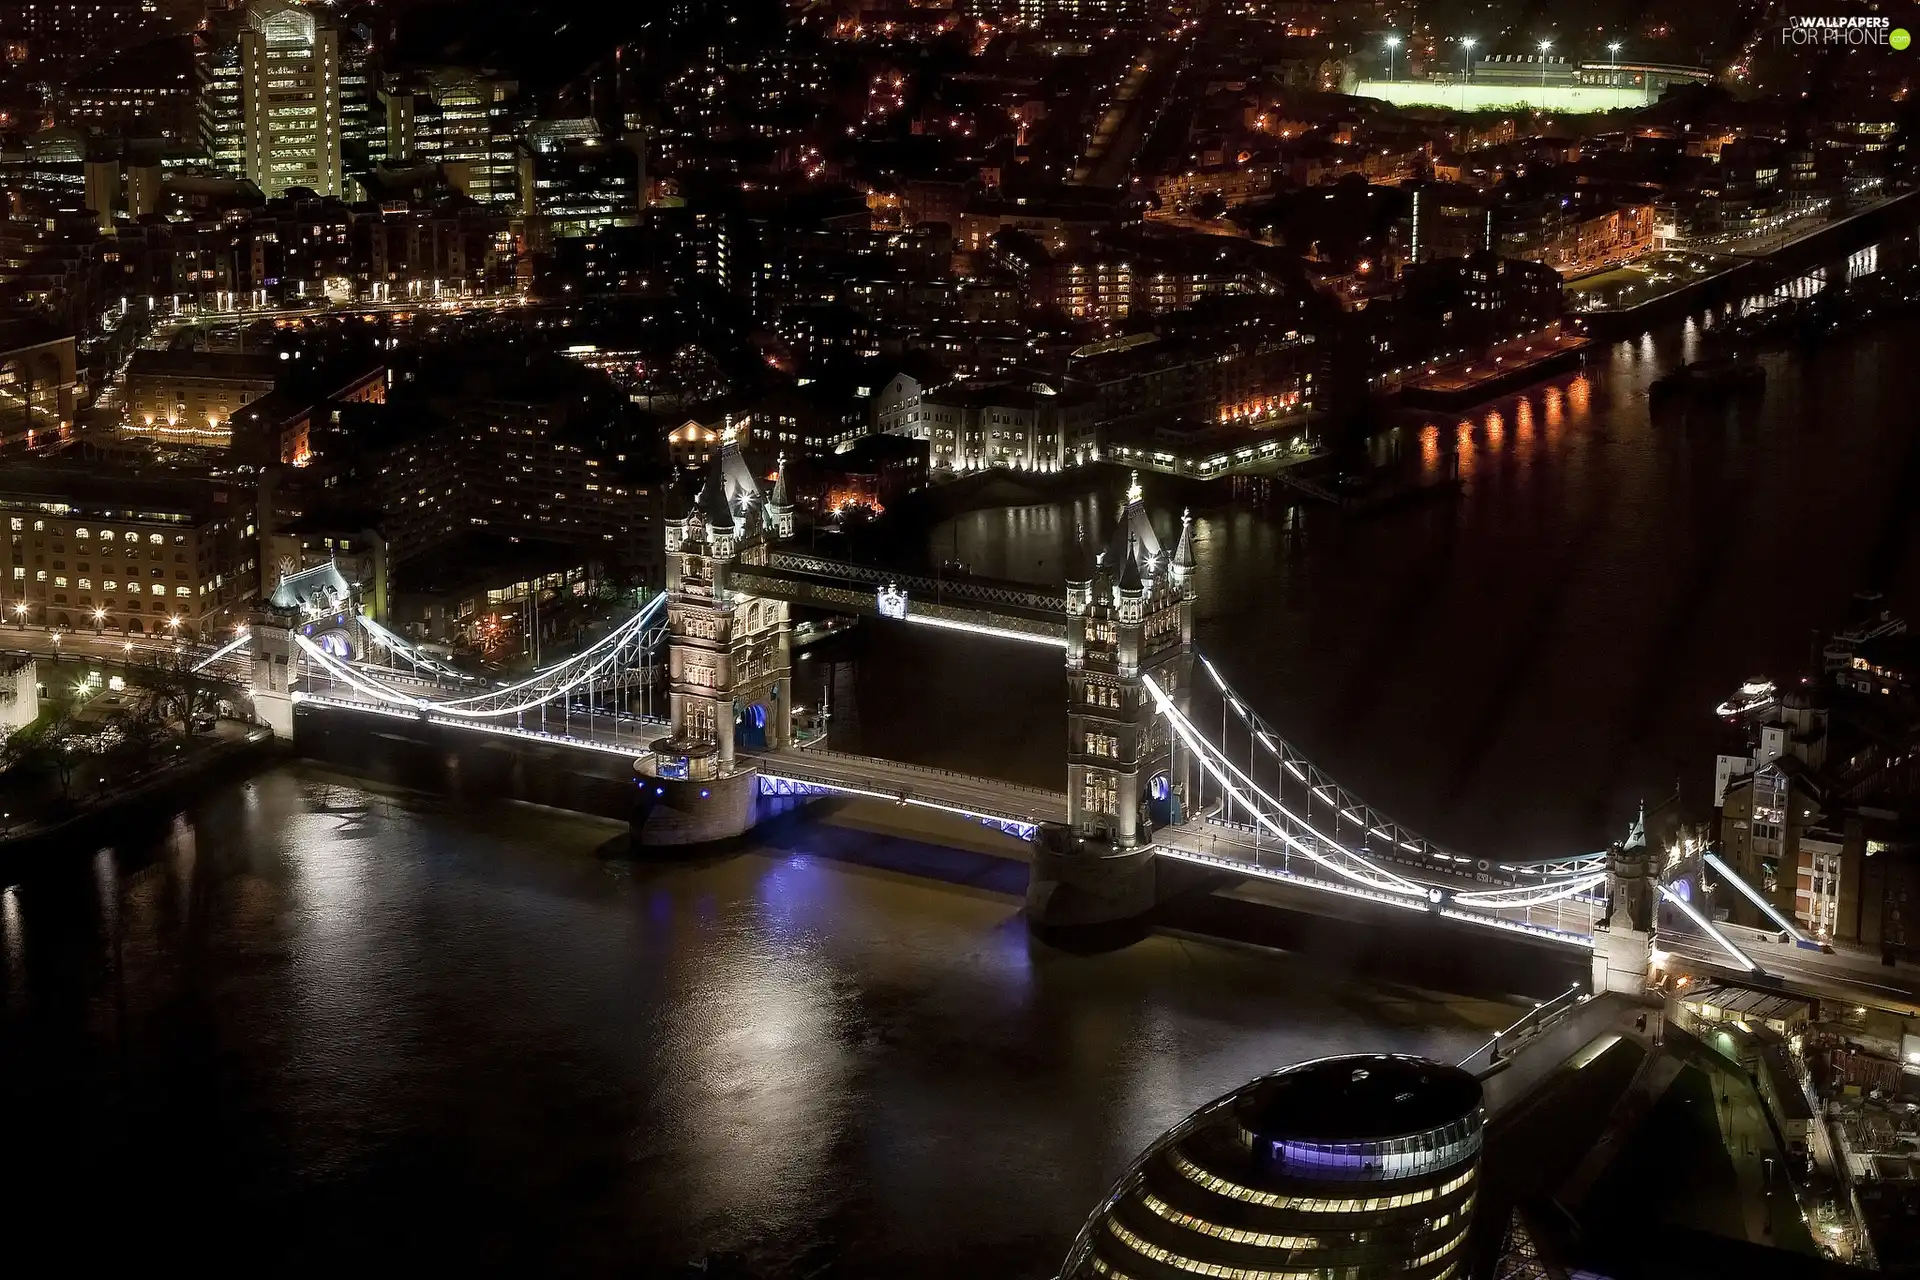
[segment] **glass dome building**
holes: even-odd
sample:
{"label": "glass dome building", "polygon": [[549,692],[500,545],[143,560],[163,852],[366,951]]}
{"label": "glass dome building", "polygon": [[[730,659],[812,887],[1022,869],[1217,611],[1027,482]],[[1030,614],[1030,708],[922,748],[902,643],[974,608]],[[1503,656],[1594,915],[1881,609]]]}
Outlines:
{"label": "glass dome building", "polygon": [[1313,1060],[1255,1080],[1198,1110],[1151,1145],[1132,1165],[1074,1242],[1061,1280],[1189,1280],[1201,1276],[1233,1280],[1443,1280],[1463,1274],[1482,1138],[1482,1095],[1478,1080],[1461,1069],[1409,1056],[1364,1055]]}

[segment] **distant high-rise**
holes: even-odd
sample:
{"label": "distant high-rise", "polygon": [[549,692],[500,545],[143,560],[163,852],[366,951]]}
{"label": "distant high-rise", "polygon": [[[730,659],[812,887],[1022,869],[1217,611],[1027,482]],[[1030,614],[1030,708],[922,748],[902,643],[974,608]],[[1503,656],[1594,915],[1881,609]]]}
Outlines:
{"label": "distant high-rise", "polygon": [[1140,29],[1157,15],[1165,15],[1169,7],[1165,0],[1018,0],[1018,15],[1025,23],[1051,33],[1073,35],[1084,35],[1110,29],[1119,30]]}
{"label": "distant high-rise", "polygon": [[341,195],[343,126],[341,41],[338,29],[318,23],[313,12],[288,0],[253,0],[239,35],[238,52],[241,171],[270,199],[298,186],[326,195]]}

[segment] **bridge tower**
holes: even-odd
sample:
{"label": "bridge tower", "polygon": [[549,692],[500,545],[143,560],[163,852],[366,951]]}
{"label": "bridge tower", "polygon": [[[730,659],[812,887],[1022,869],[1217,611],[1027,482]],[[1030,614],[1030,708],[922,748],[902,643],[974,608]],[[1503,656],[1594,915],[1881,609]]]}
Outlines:
{"label": "bridge tower", "polygon": [[291,618],[270,607],[255,612],[249,620],[249,651],[252,657],[251,699],[255,716],[271,729],[276,739],[291,742],[294,737],[293,683],[298,670]]}
{"label": "bridge tower", "polygon": [[1179,543],[1166,551],[1147,514],[1137,474],[1129,487],[1125,507],[1105,550],[1089,562],[1083,543],[1068,571],[1066,667],[1068,690],[1068,822],[1038,834],[1028,904],[1030,918],[1040,925],[1100,924],[1135,918],[1153,906],[1152,829],[1186,818],[1185,760],[1176,756],[1175,736],[1143,681],[1150,676],[1183,712],[1187,704],[1192,661],[1193,561],[1191,517],[1183,517]]}
{"label": "bridge tower", "polygon": [[1650,953],[1658,868],[1654,851],[1648,843],[1645,806],[1625,839],[1608,850],[1607,916],[1594,931],[1593,988],[1595,994],[1613,992],[1637,996],[1644,994]]}
{"label": "bridge tower", "polygon": [[792,530],[792,509],[785,496],[784,463],[771,502],[766,500],[731,436],[716,453],[691,510],[666,523],[668,668],[671,732],[636,764],[640,797],[633,826],[644,844],[699,844],[743,834],[752,824],[758,775],[740,753],[787,747],[791,736],[791,629],[786,602],[753,598],[731,587],[728,576],[735,565],[765,565],[771,543]]}

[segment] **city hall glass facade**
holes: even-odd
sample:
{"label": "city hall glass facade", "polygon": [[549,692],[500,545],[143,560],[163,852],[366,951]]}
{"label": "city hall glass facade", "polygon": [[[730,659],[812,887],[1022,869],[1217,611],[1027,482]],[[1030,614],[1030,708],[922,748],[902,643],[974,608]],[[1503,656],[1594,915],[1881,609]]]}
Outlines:
{"label": "city hall glass facade", "polygon": [[1080,1234],[1063,1273],[1067,1280],[1169,1280],[1202,1276],[1239,1280],[1372,1280],[1444,1280],[1464,1274],[1467,1235],[1475,1198],[1482,1127],[1480,1085],[1463,1070],[1415,1058],[1370,1054],[1309,1062],[1256,1080],[1196,1112],[1142,1154]]}

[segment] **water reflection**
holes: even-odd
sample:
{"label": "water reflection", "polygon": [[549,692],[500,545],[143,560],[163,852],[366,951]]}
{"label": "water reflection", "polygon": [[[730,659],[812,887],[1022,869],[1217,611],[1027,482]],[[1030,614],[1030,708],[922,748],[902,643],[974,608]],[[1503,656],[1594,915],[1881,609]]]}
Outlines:
{"label": "water reflection", "polygon": [[[1912,522],[1904,518],[1904,368],[1919,331],[1909,322],[1826,350],[1770,356],[1766,397],[1736,414],[1693,409],[1681,429],[1649,418],[1647,388],[1686,351],[1679,325],[1596,349],[1583,373],[1483,407],[1463,421],[1410,417],[1409,472],[1431,480],[1457,465],[1461,494],[1347,519],[1314,504],[1291,508],[1291,533],[1280,535],[1277,517],[1251,509],[1205,513],[1197,640],[1274,722],[1346,783],[1412,824],[1460,845],[1556,851],[1599,847],[1639,801],[1690,789],[1713,754],[1713,706],[1742,669],[1789,670],[1803,659],[1805,629],[1839,613],[1871,571],[1891,593],[1915,578]],[[1756,618],[1747,603],[1774,595],[1768,556],[1820,582],[1794,609]],[[1806,492],[1857,492],[1861,500],[1790,533],[1771,515]],[[1179,505],[1209,496],[1147,478],[1166,529]],[[1045,701],[1052,674],[1044,657],[992,654],[992,663],[1034,661],[1033,697]],[[974,531],[999,517],[964,515],[939,537],[989,544]],[[1043,741],[1056,731],[1051,721],[1029,712],[1017,737]],[[1618,694],[1595,708],[1591,681],[1603,670]],[[1018,780],[1059,784],[1044,761]],[[1100,492],[1108,503],[1122,483],[1113,478]],[[1807,431],[1815,420],[1847,430]]]}
{"label": "water reflection", "polygon": [[[609,827],[547,811],[453,812],[430,798],[394,798],[282,771],[255,780],[255,806],[220,797],[151,844],[46,867],[28,890],[0,890],[0,940],[9,994],[0,1031],[0,1082],[12,1100],[7,1160],[18,1172],[12,1244],[29,1249],[83,1170],[114,1167],[142,1191],[118,1204],[113,1239],[154,1261],[188,1216],[221,1205],[220,1229],[195,1236],[196,1256],[220,1269],[335,1270],[379,1240],[387,1267],[496,1269],[504,1250],[555,1272],[653,1274],[716,1250],[741,1250],[767,1278],[1043,1276],[1131,1152],[1192,1107],[1255,1074],[1345,1045],[1458,1057],[1511,1017],[1511,1006],[1384,988],[1296,958],[1156,936],[1111,956],[1064,955],[1029,941],[1016,898],[943,881],[929,850],[849,828],[804,827],[758,849],[698,862],[609,864],[594,856]],[[1271,550],[1259,528],[1222,517],[1205,531],[1213,556]],[[183,836],[193,847],[198,911],[175,912]],[[899,873],[869,869],[884,858],[923,862]],[[1034,512],[1028,524],[1047,537],[1058,515]]]}

